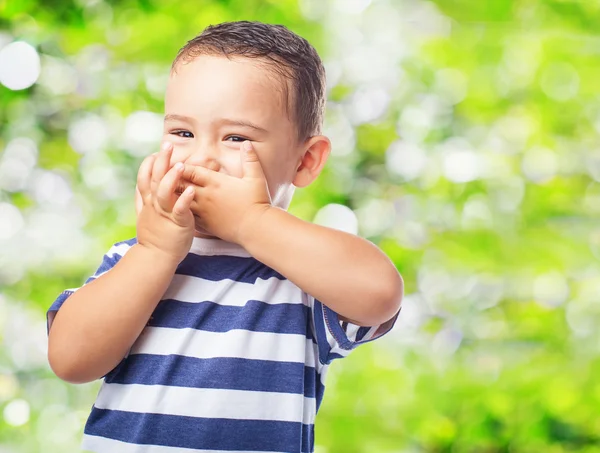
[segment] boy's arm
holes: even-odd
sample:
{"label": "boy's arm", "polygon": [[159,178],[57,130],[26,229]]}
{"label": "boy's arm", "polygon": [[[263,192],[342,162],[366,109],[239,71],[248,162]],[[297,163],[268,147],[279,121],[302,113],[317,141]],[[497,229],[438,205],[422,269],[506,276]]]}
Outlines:
{"label": "boy's arm", "polygon": [[399,311],[403,290],[402,278],[388,257],[373,244],[359,237],[340,231],[306,222],[279,208],[269,207],[240,233],[241,245],[258,260],[279,272],[303,290],[339,314],[344,319],[361,326],[372,326],[381,324],[392,318]]}
{"label": "boy's arm", "polygon": [[[265,175],[255,149],[250,141],[244,141],[240,146],[242,165],[242,178],[237,178],[194,165],[186,165],[183,174],[184,182],[179,189],[194,187],[195,196],[191,206],[198,226],[227,241],[238,243],[257,259],[279,272],[303,290],[352,323],[364,326],[375,326],[392,319],[399,309],[403,291],[403,281],[394,266],[384,253],[371,243],[356,236],[303,221],[281,209],[272,206]],[[323,162],[321,158],[314,158],[314,162]]]}
{"label": "boy's arm", "polygon": [[105,375],[120,362],[141,332],[172,279],[177,266],[190,250],[194,232],[194,219],[189,207],[193,199],[193,190],[188,190],[178,197],[175,192],[182,173],[183,165],[177,164],[169,170],[169,164],[172,152],[172,144],[165,143],[161,152],[145,159],[138,172],[138,183],[142,204],[137,221],[137,243],[118,262],[113,268],[81,288],[66,299],[56,314],[49,330],[48,356],[51,367],[60,378],[75,383],[87,382]]}
{"label": "boy's arm", "polygon": [[48,357],[50,365],[57,376],[64,380],[75,383],[89,382],[105,375],[120,362],[145,326],[151,314],[170,283],[178,263],[167,259],[160,253],[136,243],[111,270],[78,290],[66,300],[56,315],[49,332],[48,349]]}

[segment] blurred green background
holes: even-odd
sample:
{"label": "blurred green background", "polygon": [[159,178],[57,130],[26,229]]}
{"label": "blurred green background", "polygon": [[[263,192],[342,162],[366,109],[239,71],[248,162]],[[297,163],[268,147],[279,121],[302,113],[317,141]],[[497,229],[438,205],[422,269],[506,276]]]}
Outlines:
{"label": "blurred green background", "polygon": [[325,399],[317,420],[317,453],[500,452],[600,452],[600,228],[594,220],[600,213],[600,64],[600,2],[559,0],[420,1],[416,0],[123,0],[0,0],[0,453],[75,452],[99,383],[73,386],[54,378],[46,363],[45,311],[62,288],[77,287],[96,267],[111,244],[135,235],[134,188],[137,167],[144,155],[156,151],[162,128],[163,93],[171,61],[180,47],[210,23],[247,19],[283,24],[310,40],[321,53],[328,72],[329,100],[325,131],[333,140],[333,154],[321,179],[297,194],[290,210],[301,218],[357,232],[383,247],[406,279],[404,310],[394,330],[382,340],[360,348],[331,367]]}

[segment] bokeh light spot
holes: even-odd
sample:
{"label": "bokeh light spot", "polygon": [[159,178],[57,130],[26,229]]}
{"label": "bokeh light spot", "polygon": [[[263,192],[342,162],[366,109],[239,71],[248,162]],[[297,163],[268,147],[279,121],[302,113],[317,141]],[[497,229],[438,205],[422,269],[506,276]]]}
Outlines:
{"label": "bokeh light spot", "polygon": [[0,83],[12,90],[22,90],[30,87],[36,82],[40,74],[41,67],[40,62],[40,58],[34,47],[27,43],[20,41],[16,41],[0,49]]}
{"label": "bokeh light spot", "polygon": [[569,295],[569,286],[563,274],[559,272],[555,271],[538,276],[534,281],[533,290],[535,300],[541,304],[548,307],[556,307],[563,304]]}
{"label": "bokeh light spot", "polygon": [[522,170],[525,176],[530,180],[536,183],[545,183],[551,180],[556,174],[558,170],[558,160],[555,153],[551,150],[541,147],[534,147],[526,152],[523,157],[522,164]]}
{"label": "bokeh light spot", "polygon": [[344,205],[336,204],[331,203],[325,206],[318,211],[314,219],[314,223],[350,233],[356,235],[358,232],[358,221],[354,212],[348,207]]}
{"label": "bokeh light spot", "polygon": [[424,151],[417,145],[409,142],[401,141],[395,141],[388,149],[386,153],[386,166],[389,172],[400,176],[407,181],[416,178],[421,175],[427,163],[427,157]]}
{"label": "bokeh light spot", "polygon": [[24,224],[23,218],[18,208],[9,203],[4,202],[0,204],[0,240],[10,239],[20,231]]}
{"label": "bokeh light spot", "polygon": [[30,407],[27,401],[20,399],[15,399],[8,403],[5,407],[3,413],[5,422],[10,425],[15,427],[23,425],[29,421],[30,413]]}

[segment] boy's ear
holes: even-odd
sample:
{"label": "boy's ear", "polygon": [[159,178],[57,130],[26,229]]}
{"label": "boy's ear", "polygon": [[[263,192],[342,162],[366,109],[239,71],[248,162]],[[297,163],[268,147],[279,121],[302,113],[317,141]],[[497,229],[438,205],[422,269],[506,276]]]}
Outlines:
{"label": "boy's ear", "polygon": [[298,165],[293,183],[294,187],[306,187],[318,177],[322,170],[329,156],[331,149],[331,141],[325,136],[320,135],[309,138],[302,146],[303,149],[300,161]]}

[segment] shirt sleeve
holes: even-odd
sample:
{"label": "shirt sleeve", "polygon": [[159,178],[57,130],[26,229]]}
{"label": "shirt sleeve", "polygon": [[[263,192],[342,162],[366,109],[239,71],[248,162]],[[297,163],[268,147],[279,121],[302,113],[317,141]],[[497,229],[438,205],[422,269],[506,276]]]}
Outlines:
{"label": "shirt sleeve", "polygon": [[[135,238],[114,244],[104,256],[101,264],[94,274],[87,279],[83,286],[96,279],[113,268],[131,247],[137,242]],[[63,304],[72,294],[76,292],[79,288],[72,288],[62,291],[47,311],[47,331],[49,331],[57,313]]]}
{"label": "shirt sleeve", "polygon": [[378,339],[390,331],[398,318],[399,312],[392,318],[383,324],[369,327],[356,325],[349,322],[341,321],[339,315],[328,307],[309,295],[309,304],[311,308],[313,320],[314,334],[317,345],[320,363],[326,365],[335,359],[346,357],[351,351],[360,345]]}

